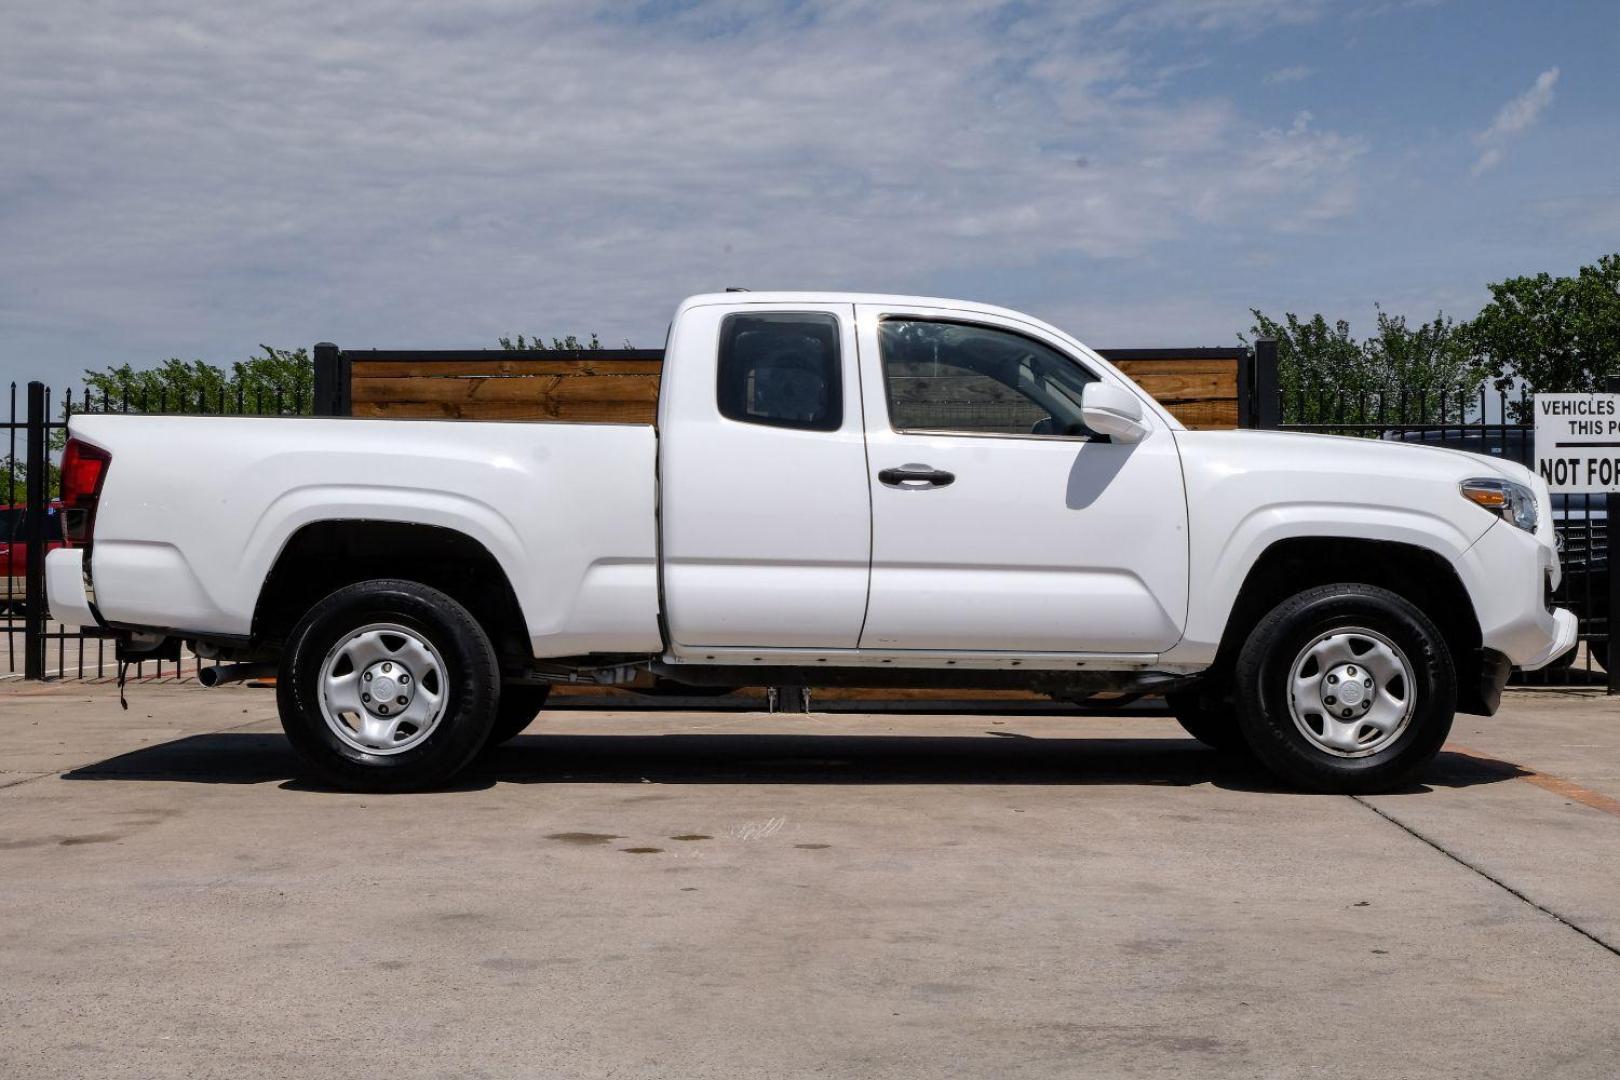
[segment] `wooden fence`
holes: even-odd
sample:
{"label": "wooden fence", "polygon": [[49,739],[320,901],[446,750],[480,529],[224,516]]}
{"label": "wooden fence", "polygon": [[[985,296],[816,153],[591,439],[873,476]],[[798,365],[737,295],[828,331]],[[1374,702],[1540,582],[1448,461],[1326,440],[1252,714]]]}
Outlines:
{"label": "wooden fence", "polygon": [[[654,422],[663,350],[397,351],[344,351],[325,343],[315,346],[317,412],[360,417],[504,420],[557,420],[642,423]],[[1101,349],[1099,351],[1191,428],[1228,428],[1252,426],[1252,353],[1242,348]]]}

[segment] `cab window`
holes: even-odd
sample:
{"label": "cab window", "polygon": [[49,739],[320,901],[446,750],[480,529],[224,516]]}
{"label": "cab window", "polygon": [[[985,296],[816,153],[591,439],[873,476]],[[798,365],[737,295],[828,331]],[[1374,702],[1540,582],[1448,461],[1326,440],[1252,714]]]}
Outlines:
{"label": "cab window", "polygon": [[879,342],[891,424],[898,431],[1084,437],[1094,435],[1081,421],[1081,394],[1096,377],[1062,353],[1023,335],[982,325],[906,318],[886,318],[879,324]]}

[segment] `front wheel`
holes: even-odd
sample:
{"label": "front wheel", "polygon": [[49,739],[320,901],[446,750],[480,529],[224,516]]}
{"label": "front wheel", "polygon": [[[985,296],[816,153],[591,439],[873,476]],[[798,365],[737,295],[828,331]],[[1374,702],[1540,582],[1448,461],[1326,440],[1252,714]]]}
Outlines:
{"label": "front wheel", "polygon": [[494,723],[500,689],[497,661],[488,636],[467,609],[446,593],[415,582],[389,579],[363,582],[340,589],[316,604],[293,631],[282,658],[277,685],[278,707],[285,732],[298,754],[327,782],[344,790],[395,791],[428,788],[444,784],[465,766],[485,743]]}
{"label": "front wheel", "polygon": [[1267,767],[1284,780],[1313,792],[1376,793],[1411,785],[1434,758],[1449,733],[1455,711],[1457,679],[1448,645],[1431,620],[1414,605],[1388,590],[1360,584],[1339,584],[1309,589],[1281,603],[1259,622],[1239,655],[1234,675],[1239,721],[1248,744]]}

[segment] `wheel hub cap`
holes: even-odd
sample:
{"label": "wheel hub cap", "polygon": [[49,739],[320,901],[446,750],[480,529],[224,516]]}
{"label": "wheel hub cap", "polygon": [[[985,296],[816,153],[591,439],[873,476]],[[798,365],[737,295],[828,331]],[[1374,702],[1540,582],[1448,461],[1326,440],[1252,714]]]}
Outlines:
{"label": "wheel hub cap", "polygon": [[370,754],[392,754],[411,749],[429,737],[442,718],[447,704],[444,662],[432,643],[413,629],[393,624],[374,624],[358,629],[336,642],[321,667],[321,707],[328,726],[347,745]]}
{"label": "wheel hub cap", "polygon": [[1377,753],[1392,744],[1409,725],[1415,705],[1412,668],[1402,649],[1380,633],[1352,626],[1320,635],[1300,652],[1291,669],[1290,710],[1296,727],[1314,747],[1340,757],[1360,757]]}
{"label": "wheel hub cap", "polygon": [[369,666],[362,674],[361,692],[362,704],[372,713],[383,716],[394,714],[408,708],[415,694],[415,685],[410,672],[403,664],[397,664],[392,661],[378,661]]}
{"label": "wheel hub cap", "polygon": [[1323,703],[1343,718],[1349,719],[1357,715],[1365,715],[1372,707],[1376,691],[1373,680],[1364,669],[1353,665],[1345,664],[1337,666],[1324,677],[1321,692]]}

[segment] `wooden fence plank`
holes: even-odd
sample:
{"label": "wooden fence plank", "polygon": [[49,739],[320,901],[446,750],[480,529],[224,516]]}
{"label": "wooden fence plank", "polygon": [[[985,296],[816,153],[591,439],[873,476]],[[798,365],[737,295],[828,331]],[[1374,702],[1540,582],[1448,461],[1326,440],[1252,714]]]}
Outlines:
{"label": "wooden fence plank", "polygon": [[1185,359],[1141,360],[1135,359],[1116,361],[1114,366],[1135,378],[1138,373],[1175,375],[1184,374],[1214,374],[1225,375],[1235,379],[1237,364],[1236,360],[1191,358]]}
{"label": "wooden fence plank", "polygon": [[512,376],[568,374],[591,375],[660,375],[663,367],[662,361],[652,360],[518,360],[501,358],[498,352],[489,359],[428,362],[351,360],[351,370],[354,380],[385,378],[447,378],[477,376]]}
{"label": "wooden fence plank", "polygon": [[639,424],[652,424],[656,417],[656,406],[650,402],[583,401],[562,404],[537,402],[446,401],[442,402],[355,402],[351,413],[357,417],[409,419],[521,420],[558,420]]}
{"label": "wooden fence plank", "polygon": [[1187,427],[1196,430],[1219,429],[1231,429],[1237,427],[1239,416],[1237,402],[1208,402],[1206,403],[1190,403],[1168,406],[1170,412]]}
{"label": "wooden fence plank", "polygon": [[1237,359],[1211,358],[1162,359],[1123,359],[1115,362],[1117,367],[1140,385],[1184,424],[1193,429],[1224,429],[1237,427],[1240,416],[1238,399],[1239,375]]}
{"label": "wooden fence plank", "polygon": [[355,380],[352,392],[353,402],[428,402],[449,401],[556,402],[599,401],[656,402],[660,379],[645,375],[545,375],[507,378],[404,378]]}
{"label": "wooden fence plank", "polygon": [[1153,373],[1139,376],[1132,376],[1135,381],[1162,403],[1174,400],[1236,400],[1234,379],[1225,375],[1184,375],[1162,376]]}

